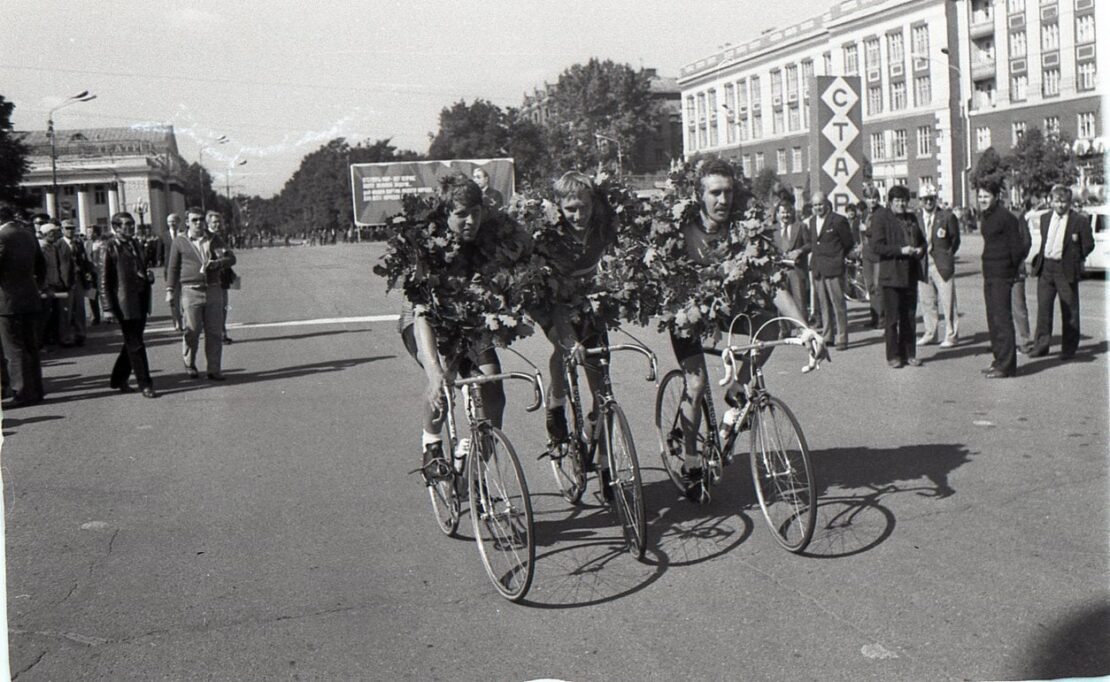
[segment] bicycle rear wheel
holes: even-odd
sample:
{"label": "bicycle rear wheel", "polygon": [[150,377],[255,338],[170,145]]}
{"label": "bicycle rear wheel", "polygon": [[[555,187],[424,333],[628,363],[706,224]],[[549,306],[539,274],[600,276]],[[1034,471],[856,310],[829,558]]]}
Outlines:
{"label": "bicycle rear wheel", "polygon": [[[686,395],[685,379],[682,370],[672,370],[665,375],[657,392],[655,411],[655,421],[659,442],[660,452],[664,467],[672,481],[680,491],[685,491],[685,484],[682,472],[685,462],[684,441],[680,418],[680,410]],[[710,398],[707,390],[701,405],[702,417],[696,440],[698,450],[704,456],[710,454],[709,449],[715,445],[716,426],[709,418],[709,407],[707,402]]]}
{"label": "bicycle rear wheel", "polygon": [[565,443],[558,446],[556,451],[548,453],[551,463],[552,471],[561,494],[565,500],[572,504],[578,504],[584,493],[586,486],[586,477],[583,464],[584,456],[580,431],[575,423],[571,433],[571,438]]}
{"label": "bicycle rear wheel", "polygon": [[518,601],[524,597],[532,582],[535,559],[535,544],[532,507],[526,482],[517,456],[507,437],[496,427],[479,437],[480,443],[474,448],[468,462],[468,481],[472,524],[475,538],[486,572],[500,594],[511,601]]}
{"label": "bicycle rear wheel", "polygon": [[780,545],[791,552],[802,552],[813,537],[816,517],[816,489],[809,457],[808,447],[797,419],[782,401],[766,395],[754,415],[751,433],[751,462],[753,482],[763,514]]}
{"label": "bicycle rear wheel", "polygon": [[[457,530],[461,514],[461,506],[458,493],[460,486],[464,485],[463,472],[452,469],[453,475],[446,478],[436,480],[434,484],[427,487],[434,517],[441,532],[450,537],[454,536]],[[443,441],[444,453],[450,462],[454,463],[454,456],[456,444],[455,440],[448,432],[448,437]]]}
{"label": "bicycle rear wheel", "polygon": [[613,498],[612,504],[620,521],[630,552],[639,559],[643,558],[646,548],[647,533],[641,473],[630,429],[622,409],[616,404],[611,404],[605,415],[605,441],[608,451],[609,475]]}

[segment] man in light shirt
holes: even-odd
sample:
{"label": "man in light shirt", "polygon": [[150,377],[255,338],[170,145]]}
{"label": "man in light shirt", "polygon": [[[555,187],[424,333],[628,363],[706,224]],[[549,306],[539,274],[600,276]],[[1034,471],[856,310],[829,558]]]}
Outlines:
{"label": "man in light shirt", "polygon": [[945,320],[945,335],[939,346],[946,349],[955,346],[958,338],[958,317],[954,271],[955,255],[960,245],[960,232],[958,220],[948,211],[938,208],[937,187],[927,184],[919,190],[921,205],[917,218],[924,234],[926,251],[922,258],[922,269],[926,280],[918,283],[919,299],[924,325],[924,333],[916,342],[918,346],[936,343],[939,335],[939,313],[943,313]]}
{"label": "man in light shirt", "polygon": [[1052,331],[1055,300],[1059,296],[1062,327],[1061,358],[1067,360],[1074,356],[1078,348],[1080,337],[1080,311],[1078,283],[1083,271],[1083,262],[1094,248],[1093,236],[1089,220],[1081,213],[1071,209],[1072,195],[1070,188],[1057,184],[1050,192],[1052,211],[1040,217],[1041,244],[1037,255],[1032,261],[1032,274],[1038,277],[1036,334],[1031,357],[1041,357],[1048,353]]}

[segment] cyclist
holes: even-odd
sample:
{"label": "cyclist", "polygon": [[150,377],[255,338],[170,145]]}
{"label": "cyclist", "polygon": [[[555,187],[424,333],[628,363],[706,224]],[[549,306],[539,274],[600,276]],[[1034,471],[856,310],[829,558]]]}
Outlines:
{"label": "cyclist", "polygon": [[[442,427],[445,416],[442,388],[444,376],[456,372],[466,376],[500,373],[500,360],[490,338],[463,338],[457,341],[437,337],[435,321],[423,306],[415,305],[406,297],[403,303],[399,326],[406,350],[424,370],[427,382],[423,397],[422,474],[426,486],[451,475],[450,454],[443,451]],[[530,241],[525,233],[505,215],[484,205],[481,189],[471,180],[460,174],[455,174],[441,180],[442,188],[435,206],[427,218],[443,225],[458,243],[458,250],[447,267],[452,275],[470,280],[475,273],[505,271],[527,260],[530,250]],[[505,402],[504,392],[498,381],[479,386],[483,410],[495,427],[501,426]],[[515,243],[513,248],[505,248],[506,234]]]}
{"label": "cyclist", "polygon": [[[734,207],[741,199],[737,194],[737,184],[732,165],[720,159],[707,159],[699,166],[695,186],[699,217],[680,226],[688,255],[695,263],[706,264],[713,253],[715,245],[733,229]],[[685,339],[671,331],[670,337],[675,356],[685,375],[686,394],[680,408],[680,422],[683,433],[685,492],[687,498],[695,502],[704,502],[704,466],[696,445],[701,416],[699,406],[706,390],[707,370],[703,352],[703,338],[716,332],[703,326],[699,333]],[[751,369],[746,362],[737,371],[737,383],[731,385],[725,399],[732,407],[722,420],[726,424],[733,424],[747,398],[737,388],[750,379]],[[786,289],[779,287],[775,290],[773,301],[778,313],[805,322],[806,315]],[[806,326],[801,333],[801,340],[810,346],[811,353],[818,359],[827,355],[821,334]],[[759,329],[765,321],[773,317],[775,311],[762,310],[753,316],[752,331]],[[764,326],[760,339],[777,339],[779,325]],[[742,301],[734,301],[733,310],[744,310],[747,306]],[[764,359],[770,354],[769,350],[763,354]]]}
{"label": "cyclist", "polygon": [[[571,171],[562,175],[553,185],[554,198],[558,208],[558,221],[536,237],[535,255],[551,266],[553,276],[568,285],[561,289],[564,295],[551,302],[549,309],[535,312],[533,316],[543,329],[553,348],[549,363],[550,377],[546,425],[552,452],[569,439],[565,407],[568,389],[564,374],[564,353],[570,351],[576,362],[583,363],[585,348],[608,345],[605,323],[591,313],[584,297],[589,293],[589,284],[598,273],[602,257],[615,246],[617,238],[617,216],[593,180],[581,172]],[[604,376],[602,369],[584,363],[592,400],[588,417],[590,425],[596,421],[596,397]],[[610,492],[607,487],[603,487],[603,494]]]}

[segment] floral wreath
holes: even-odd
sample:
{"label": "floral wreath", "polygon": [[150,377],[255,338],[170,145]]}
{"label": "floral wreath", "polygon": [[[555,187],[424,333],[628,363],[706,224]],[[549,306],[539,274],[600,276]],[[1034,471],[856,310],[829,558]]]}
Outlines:
{"label": "floral wreath", "polygon": [[386,251],[373,271],[386,279],[387,291],[400,288],[407,299],[433,326],[440,352],[449,359],[461,357],[469,348],[480,348],[491,344],[503,347],[533,332],[526,318],[524,299],[515,283],[527,269],[527,237],[516,223],[500,213],[487,214],[473,242],[463,243],[447,225],[448,205],[441,199],[407,195],[403,199],[403,212],[387,222]]}

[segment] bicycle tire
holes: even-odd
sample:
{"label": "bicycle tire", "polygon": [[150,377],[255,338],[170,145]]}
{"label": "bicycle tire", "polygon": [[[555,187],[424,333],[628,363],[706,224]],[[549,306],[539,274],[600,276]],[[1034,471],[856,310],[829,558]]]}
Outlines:
{"label": "bicycle tire", "polygon": [[798,420],[783,401],[771,396],[763,396],[752,421],[750,458],[753,483],[763,515],[777,542],[788,551],[798,553],[804,551],[812,538],[816,520],[816,488],[809,456],[808,446]]}
{"label": "bicycle tire", "polygon": [[[460,485],[465,485],[465,471],[453,471],[453,475],[448,478],[437,480],[434,484],[427,487],[434,517],[440,531],[449,537],[455,537],[461,516],[461,505],[458,492]],[[456,441],[449,433],[443,443],[446,458],[453,464],[456,445]]]}
{"label": "bicycle tire", "polygon": [[515,602],[523,599],[531,585],[534,573],[535,545],[533,513],[527,484],[518,458],[509,440],[501,430],[491,426],[489,432],[480,436],[478,446],[473,446],[467,469],[471,517],[474,536],[486,573],[499,593],[508,600]]}
{"label": "bicycle tire", "polygon": [[612,506],[616,512],[630,552],[639,559],[644,558],[647,542],[647,533],[644,498],[640,468],[630,428],[625,415],[618,404],[612,403],[606,413],[604,441],[606,443],[609,468],[609,484],[613,494]]}
{"label": "bicycle tire", "polygon": [[[668,475],[680,492],[685,492],[685,483],[682,473],[682,468],[685,463],[684,442],[679,416],[680,407],[686,393],[684,372],[676,369],[666,373],[657,392],[655,411],[655,421],[660,450],[660,455]],[[708,448],[716,445],[716,425],[709,417],[709,387],[702,399],[702,417],[696,442],[704,458],[708,453]]]}
{"label": "bicycle tire", "polygon": [[579,430],[575,424],[570,431],[573,435],[566,443],[561,445],[561,453],[548,453],[553,474],[557,485],[563,498],[572,505],[577,505],[581,500],[586,488],[586,476],[583,461],[583,441]]}

